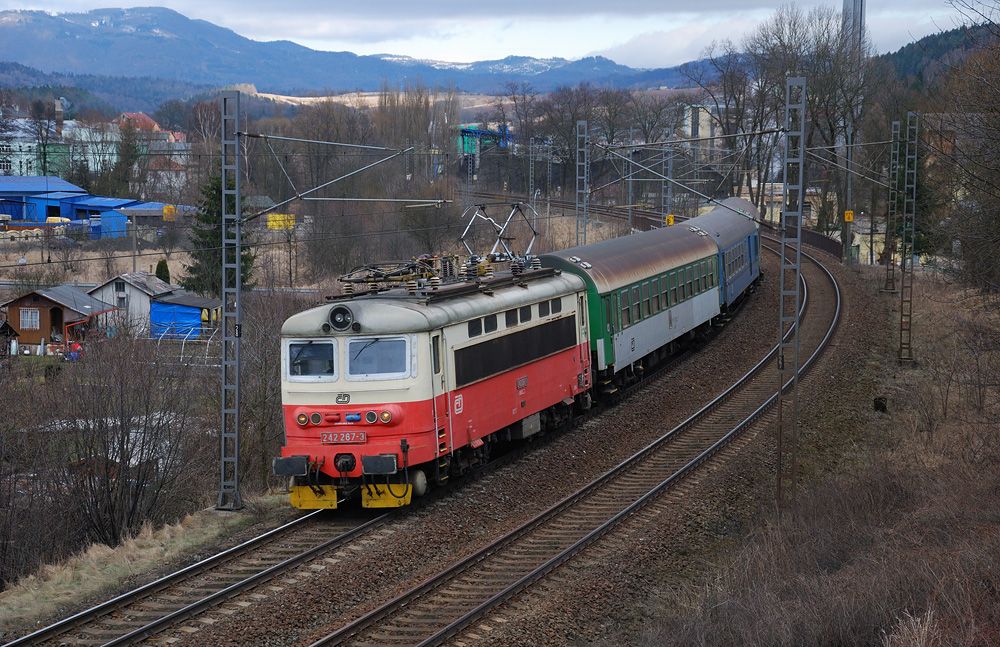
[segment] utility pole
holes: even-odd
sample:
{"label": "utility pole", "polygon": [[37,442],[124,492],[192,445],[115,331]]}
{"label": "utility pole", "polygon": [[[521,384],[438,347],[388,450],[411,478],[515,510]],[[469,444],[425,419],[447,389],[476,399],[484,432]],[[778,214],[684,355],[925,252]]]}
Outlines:
{"label": "utility pole", "polygon": [[918,155],[917,155],[919,115],[914,112],[907,112],[907,123],[904,175],[903,215],[901,244],[900,299],[900,317],[898,359],[900,363],[914,361],[912,349],[912,303],[914,274],[913,265],[915,238]]}
{"label": "utility pole", "polygon": [[783,167],[784,197],[780,228],[778,354],[777,359],[778,373],[776,429],[777,461],[776,499],[779,513],[785,508],[794,494],[797,476],[798,414],[798,396],[800,307],[802,203],[806,186],[804,160],[805,148],[806,80],[803,76],[786,79],[785,138]]}
{"label": "utility pole", "polygon": [[900,135],[901,125],[899,120],[893,120],[892,125],[892,139],[889,169],[889,185],[884,250],[886,261],[886,270],[885,283],[881,291],[890,292],[896,292],[894,252],[895,248],[895,234],[896,218],[898,207],[898,182],[900,147]]}
{"label": "utility pole", "polygon": [[132,271],[134,274],[137,270],[137,237],[138,239],[136,218],[134,215],[131,224],[132,234],[131,238],[132,246]]}
{"label": "utility pole", "polygon": [[590,147],[588,125],[586,120],[576,121],[576,189],[575,194],[576,200],[575,204],[576,218],[576,245],[585,245],[587,241],[587,231],[589,224],[590,177]]}
{"label": "utility pole", "polygon": [[629,137],[628,160],[627,164],[625,165],[627,185],[627,220],[629,233],[631,233],[634,227],[633,218],[634,186],[633,179],[634,171],[633,160],[634,162],[635,149],[631,145],[633,142],[633,132],[630,126],[628,137]]}
{"label": "utility pole", "polygon": [[223,348],[221,370],[220,480],[216,509],[232,511],[243,508],[239,482],[240,424],[240,378],[241,294],[242,272],[241,263],[241,228],[240,165],[242,152],[240,146],[240,93],[236,91],[225,91],[220,98],[222,122],[221,196],[222,200],[222,338]]}

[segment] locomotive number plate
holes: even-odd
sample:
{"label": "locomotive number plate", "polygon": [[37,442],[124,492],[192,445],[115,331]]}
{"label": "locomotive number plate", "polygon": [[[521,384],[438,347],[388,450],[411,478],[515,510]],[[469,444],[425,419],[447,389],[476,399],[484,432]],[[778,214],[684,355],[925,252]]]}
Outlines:
{"label": "locomotive number plate", "polygon": [[321,444],[346,444],[365,443],[367,439],[366,432],[350,431],[334,431],[330,432],[321,432],[320,437]]}

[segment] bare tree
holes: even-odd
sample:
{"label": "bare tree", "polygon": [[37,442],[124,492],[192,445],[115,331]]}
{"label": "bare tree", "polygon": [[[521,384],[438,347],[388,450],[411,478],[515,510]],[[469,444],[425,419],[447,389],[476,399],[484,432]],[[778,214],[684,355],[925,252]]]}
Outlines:
{"label": "bare tree", "polygon": [[54,441],[53,448],[64,452],[60,481],[63,496],[78,503],[83,523],[92,539],[115,545],[148,522],[160,523],[190,510],[204,495],[213,442],[206,422],[199,416],[199,385],[189,367],[172,363],[157,354],[157,346],[134,336],[120,326],[115,338],[87,344],[85,360],[65,370],[51,388],[53,417],[44,425],[44,430]]}

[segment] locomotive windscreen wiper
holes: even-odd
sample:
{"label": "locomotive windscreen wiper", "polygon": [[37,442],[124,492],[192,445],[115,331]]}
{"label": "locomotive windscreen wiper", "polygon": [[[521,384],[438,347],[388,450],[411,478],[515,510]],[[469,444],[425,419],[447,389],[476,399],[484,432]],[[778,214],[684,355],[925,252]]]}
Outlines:
{"label": "locomotive windscreen wiper", "polygon": [[361,354],[371,346],[380,341],[382,338],[374,338],[370,340],[370,341],[363,345],[353,357],[352,360],[357,360]]}
{"label": "locomotive windscreen wiper", "polygon": [[312,344],[314,340],[308,340],[303,344],[298,344],[301,346],[296,352],[295,356],[290,360],[290,364],[295,364],[298,360],[301,355],[308,346]]}

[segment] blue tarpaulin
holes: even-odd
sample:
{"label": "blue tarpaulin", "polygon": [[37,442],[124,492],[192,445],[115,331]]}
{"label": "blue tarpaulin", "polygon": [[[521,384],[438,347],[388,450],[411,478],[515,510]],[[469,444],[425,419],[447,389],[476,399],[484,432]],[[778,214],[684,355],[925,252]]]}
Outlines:
{"label": "blue tarpaulin", "polygon": [[161,302],[157,301],[150,301],[150,330],[152,338],[195,338],[200,334],[202,325],[201,314],[201,308]]}

